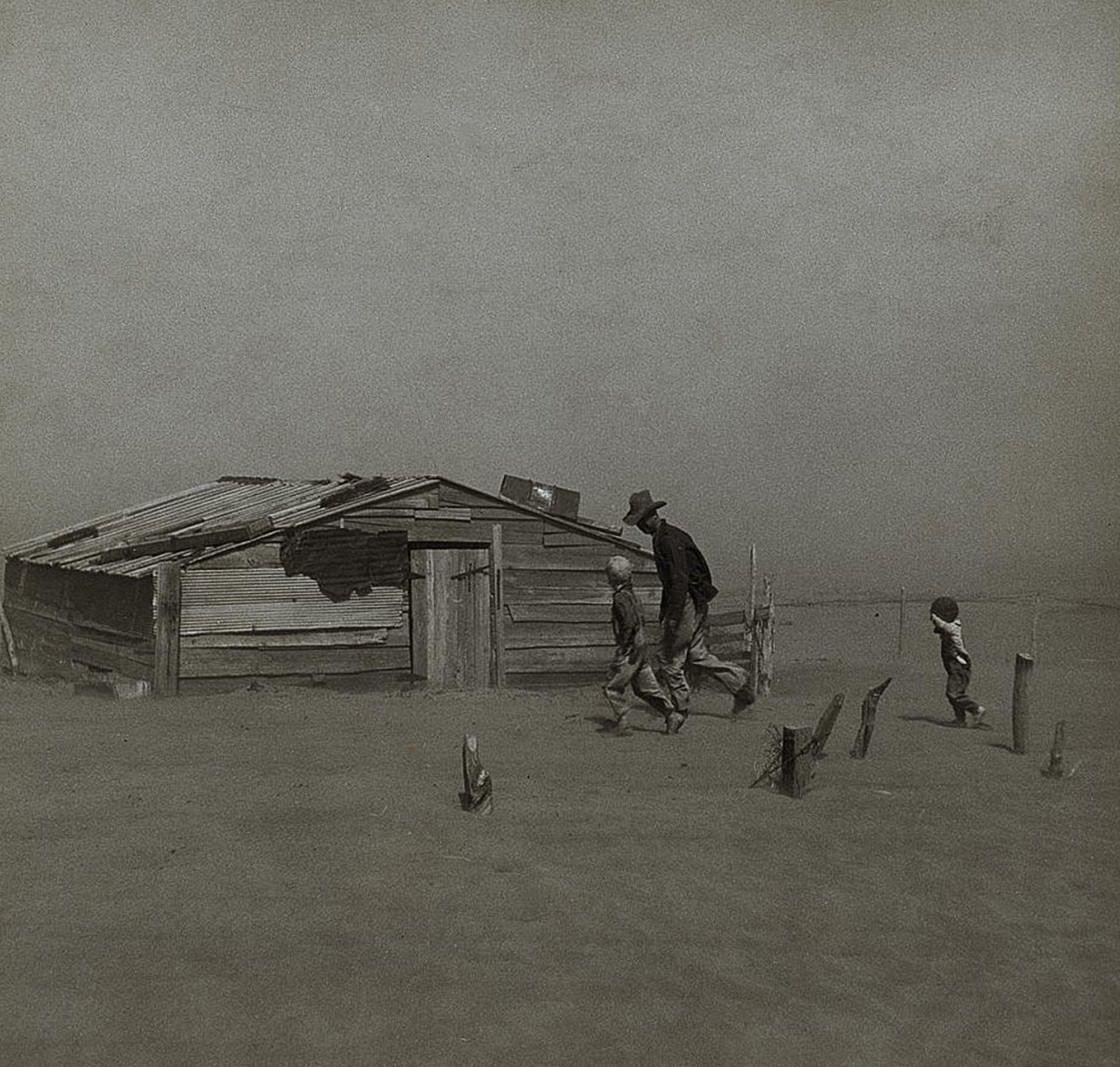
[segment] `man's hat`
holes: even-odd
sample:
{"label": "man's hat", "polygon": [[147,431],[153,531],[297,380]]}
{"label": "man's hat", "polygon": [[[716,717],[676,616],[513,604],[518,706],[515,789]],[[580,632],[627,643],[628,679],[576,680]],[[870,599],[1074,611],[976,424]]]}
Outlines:
{"label": "man's hat", "polygon": [[631,495],[629,499],[629,510],[622,520],[625,525],[636,525],[653,512],[666,505],[666,501],[654,501],[648,489],[645,489]]}

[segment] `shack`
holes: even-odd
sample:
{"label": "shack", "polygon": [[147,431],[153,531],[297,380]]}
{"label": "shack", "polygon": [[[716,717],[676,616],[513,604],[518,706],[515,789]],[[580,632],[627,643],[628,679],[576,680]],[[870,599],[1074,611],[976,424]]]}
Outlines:
{"label": "shack", "polygon": [[[159,695],[282,683],[398,688],[413,685],[468,688],[551,683],[583,684],[602,675],[612,644],[604,563],[614,553],[629,557],[648,620],[656,620],[659,585],[651,552],[622,536],[622,529],[578,516],[578,493],[507,476],[496,495],[440,477],[360,477],[349,474],[326,480],[294,481],[255,477],[228,477],[7,547],[3,599],[4,647],[10,668],[21,674],[79,680],[133,681]],[[745,614],[739,609],[713,615],[712,647],[726,656],[743,656]]]}

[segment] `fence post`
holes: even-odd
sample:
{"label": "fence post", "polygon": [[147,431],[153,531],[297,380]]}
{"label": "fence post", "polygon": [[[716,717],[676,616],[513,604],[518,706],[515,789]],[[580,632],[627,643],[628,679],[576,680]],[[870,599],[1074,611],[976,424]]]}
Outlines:
{"label": "fence post", "polygon": [[774,634],[774,601],[772,580],[768,577],[763,578],[763,595],[765,603],[759,612],[760,622],[754,639],[761,645],[758,656],[757,691],[760,696],[770,694],[773,676]]}
{"label": "fence post", "polygon": [[1026,754],[1029,746],[1029,718],[1030,708],[1029,687],[1034,664],[1033,657],[1018,652],[1016,656],[1012,702],[1012,717],[1013,751],[1018,754]]}
{"label": "fence post", "polygon": [[156,613],[154,633],[154,659],[152,689],[155,696],[177,696],[179,683],[181,591],[181,571],[178,563],[168,562],[159,565],[155,575],[156,599]]}
{"label": "fence post", "polygon": [[489,554],[492,661],[492,684],[499,689],[505,687],[505,660],[502,527],[500,523],[493,525]]}
{"label": "fence post", "polygon": [[782,730],[781,753],[781,771],[779,779],[779,791],[788,796],[799,799],[808,789],[813,767],[812,740],[813,730],[811,726],[787,727]]}

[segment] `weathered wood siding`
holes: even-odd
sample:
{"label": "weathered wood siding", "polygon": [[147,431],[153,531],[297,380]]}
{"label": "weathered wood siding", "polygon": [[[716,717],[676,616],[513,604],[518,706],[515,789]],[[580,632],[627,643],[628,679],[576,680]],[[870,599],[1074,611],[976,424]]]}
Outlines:
{"label": "weathered wood siding", "polygon": [[151,578],[133,578],[38,565],[9,558],[5,568],[4,603],[13,634],[20,670],[24,674],[67,679],[84,676],[90,667],[134,679],[151,680],[154,651],[151,611],[152,587]]}

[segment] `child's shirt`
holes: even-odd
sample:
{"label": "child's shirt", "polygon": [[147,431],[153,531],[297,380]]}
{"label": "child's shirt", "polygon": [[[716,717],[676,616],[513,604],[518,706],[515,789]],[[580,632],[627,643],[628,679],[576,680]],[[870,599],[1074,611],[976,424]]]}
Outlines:
{"label": "child's shirt", "polygon": [[940,637],[942,661],[947,670],[953,662],[970,668],[971,660],[963,644],[962,627],[960,618],[949,623],[935,615],[931,617]]}
{"label": "child's shirt", "polygon": [[615,642],[619,652],[628,656],[637,648],[644,645],[644,623],[642,609],[630,581],[614,588],[612,604],[612,624]]}

